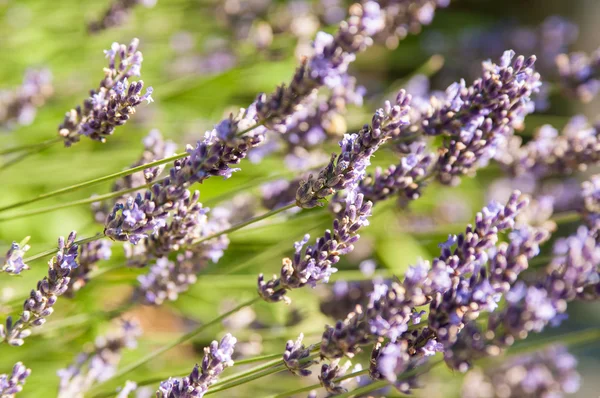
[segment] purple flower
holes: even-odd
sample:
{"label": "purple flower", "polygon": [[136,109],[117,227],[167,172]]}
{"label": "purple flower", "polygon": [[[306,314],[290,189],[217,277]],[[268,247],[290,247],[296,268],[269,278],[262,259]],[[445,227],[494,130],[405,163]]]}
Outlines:
{"label": "purple flower", "polygon": [[575,116],[567,123],[561,134],[550,125],[544,125],[536,131],[533,139],[522,146],[520,138],[514,137],[506,145],[497,158],[504,167],[513,175],[518,176],[528,173],[540,178],[553,174],[565,175],[574,173],[580,170],[584,170],[600,161],[598,153],[600,146],[598,129],[590,124],[584,116]]}
{"label": "purple flower", "polygon": [[141,330],[138,323],[132,320],[121,320],[119,328],[111,332],[105,336],[98,337],[91,347],[77,356],[74,362],[64,369],[60,369],[57,373],[60,379],[58,397],[65,398],[76,396],[83,396],[95,383],[104,381],[112,377],[116,372],[124,349],[134,349],[137,345],[137,339],[141,334]]}
{"label": "purple flower", "polygon": [[389,285],[376,285],[370,296],[370,300],[366,308],[358,307],[342,321],[338,321],[334,327],[328,327],[322,336],[321,355],[328,358],[338,358],[345,355],[352,356],[359,350],[361,345],[369,344],[380,338],[387,338],[393,342],[401,340],[405,337],[410,323],[417,324],[422,312],[416,310],[417,306],[430,304],[428,330],[421,335],[423,346],[428,339],[435,338],[437,343],[442,344],[455,338],[466,315],[472,316],[481,310],[492,311],[496,304],[499,291],[491,285],[484,267],[488,259],[486,252],[498,241],[498,233],[511,227],[514,222],[514,218],[526,203],[517,193],[512,195],[504,207],[494,203],[477,215],[475,226],[467,226],[467,232],[456,237],[451,236],[448,242],[442,245],[441,255],[433,261],[432,266],[422,261],[410,268],[403,282],[393,282]]}
{"label": "purple flower", "polygon": [[213,341],[210,346],[204,349],[205,354],[201,366],[196,365],[189,376],[184,377],[180,379],[171,379],[161,382],[160,386],[156,393],[157,398],[200,398],[204,396],[211,385],[215,383],[222,372],[228,367],[233,365],[232,356],[237,339],[230,334],[226,334],[222,339],[221,342]]}
{"label": "purple flower", "polygon": [[140,5],[150,8],[154,6],[157,0],[113,0],[100,19],[93,21],[88,24],[88,32],[95,34],[101,31],[126,24],[132,13],[135,6]]}
{"label": "purple flower", "polygon": [[498,148],[508,140],[515,128],[519,128],[525,116],[532,111],[529,97],[539,89],[539,75],[534,71],[535,55],[527,59],[521,56],[514,58],[514,51],[506,51],[498,65],[488,61],[483,63],[482,78],[478,79],[468,88],[463,81],[448,88],[446,101],[440,104],[434,103],[430,111],[421,121],[421,127],[424,134],[431,135],[444,135],[449,136],[445,141],[435,167],[438,178],[443,184],[458,184],[460,175],[471,174],[494,157]]}
{"label": "purple flower", "polygon": [[368,174],[365,178],[360,180],[359,185],[360,192],[364,194],[367,199],[375,203],[395,195],[400,194],[408,200],[414,200],[419,198],[421,194],[420,189],[421,181],[427,174],[430,166],[434,160],[434,155],[426,151],[426,147],[424,143],[420,142],[415,142],[409,145],[409,154],[401,159],[397,165],[389,166],[385,171],[378,167],[373,174]]}
{"label": "purple flower", "polygon": [[0,90],[0,128],[10,129],[18,125],[30,125],[35,119],[37,108],[43,106],[47,99],[53,94],[52,75],[48,69],[29,69],[25,72],[22,85],[11,91],[5,90]]}
{"label": "purple flower", "polygon": [[287,369],[294,374],[300,376],[307,376],[312,373],[308,368],[319,361],[314,360],[306,360],[310,355],[313,346],[306,347],[301,343],[304,337],[301,333],[296,341],[289,340],[286,344],[285,351],[283,355],[283,360]]}
{"label": "purple flower", "polygon": [[338,156],[333,155],[329,164],[320,171],[319,175],[315,178],[311,175],[308,180],[301,183],[296,195],[296,202],[299,207],[311,208],[319,205],[319,200],[334,193],[334,192],[356,184],[364,178],[366,169],[370,163],[370,158],[381,145],[390,138],[402,126],[407,124],[406,117],[409,107],[410,98],[403,90],[398,93],[394,107],[387,101],[384,108],[377,111],[373,117],[371,126],[365,125],[359,133],[350,135],[346,134],[340,144],[341,152]]}
{"label": "purple flower", "polygon": [[564,91],[583,102],[589,102],[597,95],[600,90],[600,50],[597,50],[590,54],[579,52],[568,54],[561,54],[556,57],[556,65],[561,78],[561,84]]}
{"label": "purple flower", "polygon": [[27,378],[31,374],[31,370],[25,367],[22,362],[17,362],[14,366],[12,370],[11,374],[0,374],[0,397],[13,398],[17,395],[16,394],[22,391],[23,387]]}
{"label": "purple flower", "polygon": [[328,364],[322,364],[320,375],[318,377],[322,387],[330,394],[334,395],[341,394],[347,391],[341,384],[337,379],[343,376],[351,365],[348,361],[344,366],[340,367],[339,364],[339,360],[335,360]]}
{"label": "purple flower", "polygon": [[117,43],[113,43],[110,50],[105,50],[105,54],[109,64],[104,70],[105,76],[97,89],[90,91],[90,96],[84,101],[82,106],[78,106],[66,113],[63,123],[58,128],[59,136],[63,138],[66,148],[79,141],[82,135],[104,143],[108,135],[112,135],[116,127],[125,124],[134,112],[136,107],[146,100],[151,103],[152,88],[148,87],[145,94],[141,94],[143,87],[143,81],[129,82],[128,78],[139,75],[140,70],[143,59],[141,52],[137,51],[139,40],[134,38],[129,46]]}
{"label": "purple flower", "polygon": [[[230,214],[226,212],[213,211],[214,215],[208,220],[205,210],[199,207],[200,213],[188,213],[194,217],[188,224],[173,219],[172,225],[177,222],[181,227],[180,232],[176,227],[172,230],[166,229],[161,229],[158,234],[150,239],[145,240],[144,245],[126,247],[126,252],[130,265],[145,266],[151,259],[156,258],[146,274],[138,276],[139,287],[136,292],[147,304],[160,305],[166,300],[173,301],[177,299],[178,295],[186,291],[197,279],[197,275],[211,263],[217,263],[229,245],[229,240],[225,234],[206,241],[192,247],[183,253],[178,254],[172,262],[167,256],[169,252],[177,250],[185,245],[189,245],[195,239],[205,237],[228,228]],[[185,221],[185,215],[181,218]]]}
{"label": "purple flower", "polygon": [[12,243],[10,248],[7,252],[5,257],[2,261],[3,264],[0,268],[0,272],[4,272],[8,274],[14,275],[18,275],[24,270],[28,270],[30,269],[29,265],[25,264],[23,260],[23,257],[30,248],[30,246],[26,243],[30,240],[28,236],[19,243],[15,242]]}
{"label": "purple flower", "polygon": [[367,225],[372,206],[371,202],[363,202],[363,195],[350,190],[347,199],[345,212],[339,213],[333,224],[333,231],[326,230],[324,236],[318,238],[314,244],[304,248],[310,237],[306,234],[302,241],[295,244],[295,254],[292,259],[288,258],[283,259],[283,266],[279,277],[275,276],[270,281],[266,281],[261,273],[258,279],[258,290],[261,297],[270,302],[284,301],[289,303],[290,299],[286,295],[286,291],[302,287],[306,285],[315,286],[317,282],[322,281],[327,282],[331,274],[337,271],[333,266],[340,260],[340,256],[351,252],[354,248],[353,244],[359,239],[358,230]]}
{"label": "purple flower", "polygon": [[[172,142],[164,139],[158,130],[152,129],[149,133],[143,140],[144,149],[139,159],[130,165],[131,168],[172,156],[175,152],[176,145]],[[113,192],[140,187],[154,181],[163,171],[166,165],[158,165],[126,176],[115,181],[112,188]],[[126,201],[126,197],[120,197],[108,202],[98,202],[91,204],[96,222],[104,223],[107,217],[109,210],[108,205],[112,206],[118,202],[122,203]],[[141,194],[144,190],[136,192]]]}
{"label": "purple flower", "polygon": [[389,48],[396,48],[401,40],[405,38],[408,34],[415,34],[420,32],[423,26],[431,23],[437,7],[447,7],[451,0],[430,0],[400,1],[386,0],[379,2],[385,11],[385,22],[383,30],[378,33],[375,38],[378,42],[384,43]]}
{"label": "purple flower", "polygon": [[56,302],[58,297],[67,291],[72,270],[77,268],[78,246],[75,242],[77,233],[73,230],[66,240],[61,236],[58,240],[58,250],[56,255],[49,261],[48,274],[44,279],[38,282],[36,289],[31,291],[30,296],[23,304],[23,311],[17,321],[13,323],[13,318],[9,316],[4,325],[0,325],[0,342],[6,342],[14,346],[22,346],[25,338],[31,335],[31,327],[44,325],[47,317],[53,313],[53,306]]}
{"label": "purple flower", "polygon": [[281,86],[270,97],[263,96],[259,97],[257,108],[260,118],[277,131],[284,132],[287,118],[300,106],[301,102],[321,86],[335,87],[341,84],[345,78],[349,64],[354,61],[356,53],[363,51],[373,43],[371,37],[383,28],[383,16],[378,4],[372,1],[367,1],[362,5],[356,4],[351,7],[349,18],[341,23],[335,37],[323,32],[319,32],[313,44],[314,54],[298,68],[289,86]]}
{"label": "purple flower", "polygon": [[577,361],[563,346],[552,346],[541,351],[508,359],[503,364],[483,370],[477,369],[468,373],[463,383],[462,398],[481,398],[493,396],[500,396],[508,398],[527,397],[561,397],[565,394],[576,393],[580,385],[580,377],[576,370]]}
{"label": "purple flower", "polygon": [[[191,195],[187,188],[194,183],[201,182],[212,176],[222,176],[228,179],[236,169],[232,169],[229,165],[237,164],[245,157],[249,149],[260,144],[264,138],[264,128],[258,127],[254,105],[247,110],[242,109],[236,117],[232,115],[220,123],[215,129],[206,133],[203,141],[199,141],[196,146],[186,148],[190,156],[176,161],[173,167],[169,171],[169,176],[135,198],[129,197],[124,204],[118,203],[114,206],[105,223],[105,234],[116,240],[128,240],[135,245],[149,233],[155,233],[165,225],[170,212],[177,207],[178,203],[186,201]],[[253,127],[256,128],[240,136],[239,132]]]}
{"label": "purple flower", "polygon": [[91,273],[98,269],[97,264],[100,261],[105,261],[111,258],[112,252],[111,250],[112,242],[104,239],[90,242],[80,246],[79,259],[79,266],[71,271],[70,278],[71,280],[65,293],[69,297],[73,297],[75,293],[85,286],[89,281]]}

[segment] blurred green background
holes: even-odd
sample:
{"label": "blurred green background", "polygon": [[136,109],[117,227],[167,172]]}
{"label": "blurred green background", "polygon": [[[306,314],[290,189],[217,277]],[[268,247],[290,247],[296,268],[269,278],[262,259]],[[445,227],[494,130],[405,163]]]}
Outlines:
{"label": "blurred green background", "polygon": [[[105,144],[84,139],[70,149],[56,145],[1,172],[0,207],[68,185],[121,170],[139,158],[142,138],[154,127],[181,148],[199,138],[226,114],[250,103],[258,92],[269,92],[290,78],[296,65],[297,38],[287,32],[277,33],[268,49],[259,51],[251,41],[236,39],[234,31],[219,16],[220,3],[208,1],[160,0],[154,8],[137,7],[126,25],[89,36],[85,24],[100,15],[109,4],[105,1],[0,1],[0,90],[18,86],[27,67],[49,67],[54,77],[54,94],[38,112],[33,124],[0,133],[0,149],[53,139],[66,111],[82,101],[89,89],[98,85],[105,62],[102,51],[114,41],[125,43],[138,36],[144,57],[142,79],[154,88],[155,103],[145,106]],[[331,216],[322,208],[272,220],[230,235],[231,244],[223,259],[199,278],[198,283],[177,301],[157,308],[139,307],[131,311],[145,329],[137,350],[126,351],[121,364],[129,363],[155,348],[170,342],[194,325],[211,320],[227,307],[255,296],[256,274],[278,272],[283,256],[291,254],[294,242],[308,232],[316,237],[331,225]],[[463,0],[437,12],[434,22],[419,36],[407,38],[394,51],[378,46],[359,56],[352,71],[368,89],[364,107],[350,109],[346,119],[349,132],[367,122],[391,87],[396,88],[431,57],[432,40],[457,38],[471,27],[486,29],[507,22],[534,27],[550,15],[562,14],[580,26],[579,38],[572,49],[593,50],[600,44],[596,22],[600,14],[600,2],[593,0],[517,0],[505,1]],[[333,281],[356,278],[359,261],[374,258],[382,275],[400,274],[419,257],[430,259],[437,254],[437,245],[450,232],[459,233],[487,200],[486,188],[501,174],[494,165],[453,189],[432,184],[407,212],[388,202],[375,209],[371,225],[364,233],[357,251],[343,260]],[[21,348],[0,346],[0,373],[8,372],[15,361],[23,361],[33,372],[20,397],[53,397],[58,381],[55,371],[68,365],[88,342],[112,327],[102,314],[116,308],[128,299],[137,275],[144,270],[119,269],[95,279],[72,300],[61,297],[49,322]],[[329,286],[292,292],[292,306],[259,303],[239,322],[255,317],[262,328],[233,329],[231,323],[209,329],[191,344],[178,347],[127,376],[130,381],[159,376],[181,376],[202,359],[202,347],[229,330],[244,343],[245,357],[282,352],[286,341],[303,332],[307,343],[319,341],[324,325],[335,322],[319,312],[319,297],[326,297]],[[10,242],[31,235],[32,254],[54,247],[56,238],[77,229],[80,237],[91,236],[103,228],[94,222],[88,206],[82,206],[0,223],[0,247],[4,253]],[[281,158],[273,155],[258,165],[243,161],[240,171],[227,181],[211,178],[199,187],[202,201],[212,206],[244,189],[259,194],[259,183],[281,177],[293,178],[294,172],[285,172]],[[0,277],[0,318],[17,313],[18,307],[2,304],[24,296],[46,272],[45,259],[32,263],[32,270],[17,278]],[[215,396],[263,396],[314,383],[284,372]],[[580,108],[554,96],[549,110],[528,118],[524,136],[543,123],[563,126],[570,116],[581,111],[593,118],[597,116],[597,102]],[[600,343],[571,348],[579,360],[584,385],[577,396],[592,397],[600,387],[597,375],[600,368]],[[531,340],[599,326],[600,309],[590,303],[570,306],[570,321]],[[423,390],[415,390],[415,396],[446,397],[457,395],[462,377],[439,368],[426,377]],[[112,184],[106,183],[28,206],[32,209],[108,192]],[[119,244],[113,245],[113,258],[100,267],[122,264],[124,258]],[[385,166],[395,161],[392,153],[380,151],[372,163]],[[215,60],[211,71],[208,61],[218,50],[227,54]],[[559,236],[574,231],[574,225],[561,225]],[[484,58],[497,58],[501,53],[487,53]],[[335,26],[323,26],[330,32]],[[482,59],[472,59],[474,66]]]}

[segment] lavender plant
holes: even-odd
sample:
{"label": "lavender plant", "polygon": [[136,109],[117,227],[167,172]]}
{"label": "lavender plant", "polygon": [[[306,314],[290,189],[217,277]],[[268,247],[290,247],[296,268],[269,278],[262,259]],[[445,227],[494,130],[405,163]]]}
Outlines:
{"label": "lavender plant", "polygon": [[97,33],[104,30],[122,25],[126,23],[136,5],[141,5],[145,7],[150,8],[156,4],[156,0],[114,0],[106,10],[101,18],[88,24],[88,30],[92,33]]}
{"label": "lavender plant", "polygon": [[[384,61],[381,44],[393,49],[408,33],[418,33],[449,0],[362,1],[351,6],[345,20],[338,0],[304,3],[226,0],[215,7],[220,22],[237,25],[230,33],[205,25],[213,43],[197,41],[194,33],[174,34],[170,49],[178,53],[201,51],[211,56],[192,65],[207,65],[212,77],[199,79],[196,70],[165,84],[165,111],[155,122],[166,122],[175,131],[217,111],[219,105],[233,98],[252,98],[255,85],[265,85],[260,73],[286,67],[286,43],[296,43],[301,60],[290,81],[224,118],[180,154],[153,129],[144,140],[143,154],[129,169],[53,191],[0,208],[0,212],[117,179],[108,194],[1,217],[1,222],[96,201],[93,219],[104,224],[104,233],[77,240],[74,232],[55,249],[28,256],[27,240],[10,245],[0,270],[12,276],[0,291],[0,311],[10,312],[20,304],[12,295],[35,271],[35,261],[54,253],[47,274],[25,300],[20,318],[0,324],[0,342],[18,346],[57,309],[63,315],[28,345],[48,368],[65,346],[80,342],[107,320],[126,312],[139,318],[150,331],[160,323],[161,336],[151,335],[129,360],[120,361],[126,348],[134,348],[141,331],[135,321],[124,321],[119,329],[89,343],[57,379],[60,397],[144,396],[147,387],[159,397],[200,397],[211,394],[248,395],[248,390],[229,394],[229,390],[280,372],[315,379],[316,384],[281,393],[277,382],[251,385],[253,395],[295,396],[322,388],[324,393],[339,396],[387,396],[391,387],[409,395],[426,380],[421,376],[439,363],[468,374],[462,396],[561,396],[579,388],[574,359],[561,348],[512,357],[530,342],[514,343],[567,320],[567,306],[600,298],[599,177],[582,174],[596,166],[596,128],[582,118],[573,119],[561,134],[547,124],[530,139],[524,125],[543,94],[535,56],[525,58],[507,50],[497,63],[484,61],[481,76],[468,86],[462,79],[443,92],[430,91],[436,82],[420,76],[412,80],[433,85],[419,88],[411,104],[412,81],[390,102],[376,112],[369,124],[356,128],[362,113],[352,111],[382,94],[400,63],[412,57],[412,41]],[[109,63],[103,80],[82,105],[67,114],[56,138],[70,147],[84,135],[102,143],[133,114],[144,99],[151,101],[151,89],[142,95],[143,82],[128,82],[140,73],[142,57],[135,39],[129,47],[115,43],[106,53]],[[542,49],[540,60],[546,70],[550,55],[565,51],[573,39],[573,26],[560,19],[548,19],[534,39],[521,31],[520,50]],[[311,243],[307,233],[271,280],[260,274],[254,298],[244,301],[248,267],[263,273],[281,254],[299,224],[303,234],[318,229],[329,214],[317,209],[331,196],[333,226]],[[584,100],[596,93],[593,60],[561,55],[558,61],[564,84]],[[401,276],[395,276],[415,242],[425,245],[461,227],[483,190],[501,202],[490,201],[460,235],[449,234],[433,261],[418,260]],[[240,342],[228,332],[205,348],[203,360],[186,377],[174,367],[196,343],[211,341],[210,327],[234,331]],[[139,1],[115,1],[89,30],[99,31],[119,24]],[[0,396],[15,396],[31,371],[18,362],[11,374],[0,375]],[[153,26],[151,40],[172,34],[172,24],[153,11],[151,18],[124,29]],[[257,302],[291,302],[288,292],[308,285],[316,289],[301,298],[302,306],[288,311]],[[370,217],[374,206],[395,195],[402,205],[424,196],[424,186],[437,184],[412,209],[378,207],[383,217]],[[25,117],[38,102],[38,92],[30,98],[20,97],[13,114]],[[214,183],[214,175],[229,179],[245,157],[252,163],[235,182]],[[318,302],[323,312],[339,321],[316,332]],[[300,335],[277,354],[266,350],[282,338]],[[159,73],[169,79],[178,75],[169,56]],[[5,154],[46,147],[46,142],[0,150]],[[203,109],[190,120],[186,103],[192,97]],[[111,157],[126,156],[126,141],[114,142]],[[320,24],[340,22],[337,30],[327,27],[307,46]],[[302,171],[289,180],[281,180],[280,167]],[[571,191],[564,195],[542,190],[553,183]],[[39,394],[37,376],[28,380],[28,394]],[[13,46],[27,42],[17,30],[8,39]],[[341,133],[339,153],[323,157]],[[338,279],[330,296],[320,291],[330,279]],[[192,13],[185,4],[173,4],[172,13]],[[78,304],[56,303],[62,293],[76,299]],[[415,71],[430,76],[434,70],[429,62]],[[578,343],[598,338],[597,330],[590,330]],[[70,211],[61,223],[78,222],[78,215]],[[352,67],[358,53],[369,51],[365,61]],[[463,176],[479,178],[456,189]],[[177,347],[177,355],[162,360],[160,356]],[[261,60],[260,68],[250,68],[248,60]],[[479,172],[493,160],[501,166]],[[226,368],[243,369],[223,378]],[[6,178],[7,194],[12,195],[11,178]],[[161,43],[150,41],[160,57]],[[524,185],[530,197],[514,191]],[[581,187],[572,188],[575,180],[587,180]],[[201,201],[194,184],[203,184]],[[371,222],[370,236],[359,238]],[[371,162],[392,167],[372,169]],[[370,360],[356,354],[370,350]],[[35,181],[26,174],[17,181]],[[231,71],[231,58],[240,67]],[[26,361],[35,371],[39,363]],[[503,177],[487,185],[488,178]]]}
{"label": "lavender plant", "polygon": [[15,397],[17,393],[21,392],[25,383],[27,378],[31,373],[31,369],[26,368],[21,362],[17,362],[14,366],[12,370],[11,374],[0,374],[0,396],[2,397],[11,398]]}
{"label": "lavender plant", "polygon": [[48,69],[30,69],[25,72],[22,85],[12,90],[4,90],[0,91],[0,127],[7,128],[11,128],[17,125],[31,125],[35,119],[37,108],[42,107],[50,96],[53,94],[52,75]]}
{"label": "lavender plant", "polygon": [[22,271],[30,269],[29,265],[26,264],[23,260],[24,255],[31,247],[26,243],[30,240],[28,236],[19,243],[15,242],[12,243],[10,248],[7,252],[5,256],[2,260],[3,265],[0,267],[0,271],[12,275],[19,275]]}
{"label": "lavender plant", "polygon": [[200,398],[204,396],[211,385],[215,383],[224,369],[233,365],[232,356],[237,339],[231,335],[227,333],[219,342],[213,341],[210,346],[204,349],[205,354],[203,358],[201,366],[196,365],[189,376],[178,379],[171,379],[161,382],[160,386],[156,393],[157,398],[182,398],[187,397]]}
{"label": "lavender plant", "polygon": [[600,82],[599,78],[600,68],[600,51],[596,51],[588,55],[582,52],[577,52],[569,54],[561,54],[556,57],[556,65],[561,78],[561,87],[568,93],[583,102],[589,102],[595,97],[600,89]]}
{"label": "lavender plant", "polygon": [[73,231],[66,240],[62,236],[58,240],[58,250],[56,254],[49,262],[48,275],[37,284],[37,288],[31,291],[30,296],[23,304],[23,311],[18,319],[14,323],[11,315],[7,318],[5,324],[0,326],[0,343],[5,342],[14,346],[20,346],[24,344],[24,339],[32,334],[31,328],[43,325],[54,310],[53,307],[59,296],[65,293],[68,289],[71,271],[77,267],[78,246],[75,242],[77,232]]}
{"label": "lavender plant", "polygon": [[462,398],[503,397],[515,398],[524,397],[560,396],[577,392],[580,385],[580,376],[576,371],[577,360],[562,346],[553,346],[539,352],[508,359],[505,363],[490,369],[472,371],[468,373],[462,388]]}
{"label": "lavender plant", "polygon": [[83,397],[88,390],[96,383],[107,379],[115,373],[124,349],[132,349],[136,347],[137,343],[137,339],[141,334],[141,330],[138,323],[133,320],[122,320],[118,329],[104,336],[97,338],[92,347],[78,355],[73,363],[64,369],[60,369],[57,373],[60,379],[58,397]]}
{"label": "lavender plant", "polygon": [[80,140],[82,135],[104,143],[109,135],[112,135],[116,127],[125,124],[135,112],[136,107],[144,101],[152,102],[152,87],[147,88],[145,94],[141,94],[144,84],[141,80],[130,83],[128,79],[140,76],[143,58],[141,52],[137,50],[139,41],[136,37],[128,46],[114,42],[109,50],[104,50],[108,63],[108,67],[104,69],[105,76],[100,83],[98,88],[90,91],[90,95],[82,104],[66,113],[63,123],[58,128],[58,134],[64,140],[65,146],[69,147]]}

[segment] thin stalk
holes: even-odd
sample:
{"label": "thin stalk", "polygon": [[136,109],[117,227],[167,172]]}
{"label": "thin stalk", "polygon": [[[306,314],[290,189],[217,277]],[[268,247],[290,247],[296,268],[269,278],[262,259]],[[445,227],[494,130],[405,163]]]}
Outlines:
{"label": "thin stalk", "polygon": [[151,187],[154,184],[164,181],[166,177],[143,185],[113,192],[84,199],[77,200],[61,204],[23,212],[17,213],[4,217],[0,217],[0,222],[7,221],[42,214],[48,213],[53,211],[97,202],[108,199],[119,197],[125,194],[137,191],[138,190]]}
{"label": "thin stalk", "polygon": [[190,246],[196,245],[201,243],[215,238],[222,235],[229,234],[245,227],[249,225],[263,220],[272,216],[280,213],[290,209],[296,206],[295,202],[277,209],[272,210],[261,215],[249,219],[243,222],[237,224],[229,228],[215,233],[201,238],[193,241]]}
{"label": "thin stalk", "polygon": [[155,358],[175,347],[191,340],[209,327],[217,324],[231,315],[244,308],[252,305],[260,300],[260,296],[258,296],[250,300],[237,306],[231,310],[226,312],[207,323],[199,326],[193,330],[184,335],[172,342],[156,350],[136,361],[126,366],[120,370],[111,377],[98,384],[97,387],[105,384],[110,381],[125,375],[138,368]]}
{"label": "thin stalk", "polygon": [[[135,167],[127,169],[123,171],[101,177],[60,189],[43,194],[31,199],[19,202],[0,208],[0,212],[19,207],[45,199],[56,196],[75,191],[82,188],[94,185],[141,171],[142,171],[150,167],[161,165],[189,156],[187,152],[178,154],[159,160]],[[251,131],[260,126],[264,125],[268,119],[265,120],[237,133],[237,136],[241,136]],[[3,165],[0,170],[4,167]]]}
{"label": "thin stalk", "polygon": [[161,165],[189,156],[190,155],[186,152],[166,158],[131,168],[115,173],[93,179],[53,191],[43,194],[33,198],[6,206],[0,208],[0,212],[19,207],[49,198],[72,192],[82,188],[92,186],[100,183],[132,174],[136,172],[142,171],[150,167]]}
{"label": "thin stalk", "polygon": [[7,161],[1,165],[0,166],[0,172],[24,160],[28,157],[39,153],[45,150],[50,147],[50,145],[47,145],[39,147],[30,150],[19,155]]}
{"label": "thin stalk", "polygon": [[39,143],[22,145],[8,148],[6,149],[0,150],[0,155],[4,155],[19,152],[38,148],[53,144],[61,141],[63,139],[59,137],[48,140]]}
{"label": "thin stalk", "polygon": [[204,395],[209,395],[235,387],[252,381],[257,380],[263,377],[286,370],[286,368],[283,364],[275,367],[266,369],[251,375],[247,377],[236,380],[233,382],[223,386],[209,389],[209,391]]}
{"label": "thin stalk", "polygon": [[[58,249],[58,247],[41,252],[30,257],[23,259],[24,262],[30,262],[50,255],[55,254]],[[79,245],[102,239],[105,237],[103,234],[99,233],[91,237],[81,239],[74,242],[74,243]]]}

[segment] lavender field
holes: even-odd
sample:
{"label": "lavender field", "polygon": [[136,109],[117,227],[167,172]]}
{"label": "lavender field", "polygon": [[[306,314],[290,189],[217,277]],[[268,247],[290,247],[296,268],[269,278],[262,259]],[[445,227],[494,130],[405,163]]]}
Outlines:
{"label": "lavender field", "polygon": [[291,0],[128,0],[78,1],[0,0],[0,393],[0,398],[28,397],[91,398],[294,397],[404,397],[520,398],[597,397],[600,386],[600,104],[600,3],[590,0]]}

